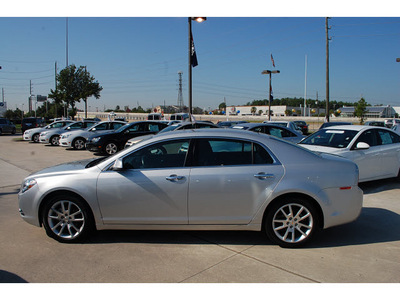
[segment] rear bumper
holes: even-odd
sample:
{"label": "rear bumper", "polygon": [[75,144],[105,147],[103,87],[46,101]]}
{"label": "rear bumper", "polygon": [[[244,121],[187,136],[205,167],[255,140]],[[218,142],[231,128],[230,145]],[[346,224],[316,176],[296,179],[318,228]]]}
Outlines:
{"label": "rear bumper", "polygon": [[320,194],[321,198],[325,204],[323,208],[324,214],[324,228],[326,228],[351,222],[357,219],[361,212],[363,203],[363,191],[357,186],[353,186],[348,189],[331,188],[323,190]]}

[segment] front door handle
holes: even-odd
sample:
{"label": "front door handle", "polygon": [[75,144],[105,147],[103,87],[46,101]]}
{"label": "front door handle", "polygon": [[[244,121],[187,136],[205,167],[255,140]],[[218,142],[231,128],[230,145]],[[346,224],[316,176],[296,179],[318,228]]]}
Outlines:
{"label": "front door handle", "polygon": [[261,179],[272,179],[276,177],[272,174],[267,174],[263,172],[261,172],[259,173],[254,175],[255,178],[263,180]]}
{"label": "front door handle", "polygon": [[175,182],[178,181],[182,180],[186,177],[182,176],[179,176],[175,174],[172,175],[168,176],[167,175],[166,180],[167,180]]}

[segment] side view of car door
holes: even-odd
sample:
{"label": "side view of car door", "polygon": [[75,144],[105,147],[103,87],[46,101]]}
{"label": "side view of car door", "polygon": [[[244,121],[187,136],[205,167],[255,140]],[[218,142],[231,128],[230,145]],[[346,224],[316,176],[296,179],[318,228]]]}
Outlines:
{"label": "side view of car door", "polygon": [[274,159],[261,145],[247,141],[228,139],[197,139],[195,146],[192,171],[190,175],[188,207],[189,215],[189,224],[204,225],[211,224],[215,225],[222,224],[248,224],[261,206],[266,200],[284,174],[284,170],[281,164]]}
{"label": "side view of car door", "polygon": [[184,166],[190,140],[183,139],[178,141],[157,143],[129,153],[122,159],[123,169],[119,170],[108,170],[101,173],[97,182],[98,199],[104,223],[109,224],[187,224],[187,196],[190,168]]}

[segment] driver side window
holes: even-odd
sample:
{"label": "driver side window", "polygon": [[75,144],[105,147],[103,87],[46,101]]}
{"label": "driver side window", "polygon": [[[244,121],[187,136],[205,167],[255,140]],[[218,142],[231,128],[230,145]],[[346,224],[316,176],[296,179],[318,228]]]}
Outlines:
{"label": "driver side window", "polygon": [[170,141],[153,144],[141,149],[134,152],[127,156],[123,160],[123,165],[124,169],[140,169],[163,168],[177,168],[184,167],[187,153],[189,146],[189,140],[183,139],[185,140],[174,141]]}

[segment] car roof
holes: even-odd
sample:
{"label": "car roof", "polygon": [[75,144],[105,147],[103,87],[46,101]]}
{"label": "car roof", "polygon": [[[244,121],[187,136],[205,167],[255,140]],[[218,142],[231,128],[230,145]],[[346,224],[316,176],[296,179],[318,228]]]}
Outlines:
{"label": "car roof", "polygon": [[[372,126],[358,125],[338,125],[336,126],[332,126],[321,129],[322,130],[350,130],[361,131],[365,129],[369,129],[373,128]],[[380,127],[378,128],[382,128],[384,127]]]}

